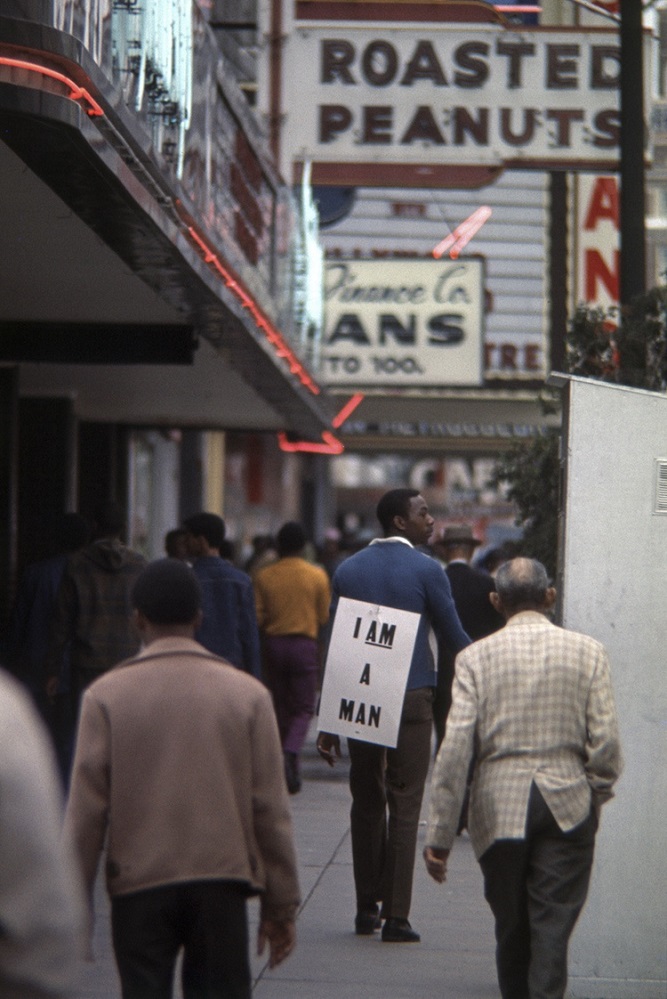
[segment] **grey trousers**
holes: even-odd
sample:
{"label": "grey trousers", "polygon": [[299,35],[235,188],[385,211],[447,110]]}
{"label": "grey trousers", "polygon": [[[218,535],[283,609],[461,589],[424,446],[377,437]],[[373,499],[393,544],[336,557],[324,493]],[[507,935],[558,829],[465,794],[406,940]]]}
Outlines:
{"label": "grey trousers", "polygon": [[566,833],[561,831],[537,787],[533,783],[529,800],[525,840],[498,840],[479,858],[485,884],[485,896],[495,916],[497,970],[502,999],[563,999],[567,982],[567,954],[569,938],[586,899],[593,859],[597,818],[593,810],[583,823]]}
{"label": "grey trousers", "polygon": [[430,759],[433,716],[433,687],[406,691],[397,746],[388,748],[356,740],[347,739],[350,756],[351,822],[353,865],[358,910],[367,909],[381,901],[383,917],[407,918],[410,910],[419,816]]}

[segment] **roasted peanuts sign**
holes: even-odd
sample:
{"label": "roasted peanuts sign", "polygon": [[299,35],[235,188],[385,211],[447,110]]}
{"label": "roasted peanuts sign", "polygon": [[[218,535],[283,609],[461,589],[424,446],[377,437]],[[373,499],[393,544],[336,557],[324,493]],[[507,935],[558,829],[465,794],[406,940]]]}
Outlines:
{"label": "roasted peanuts sign", "polygon": [[318,728],[322,731],[390,747],[396,746],[404,697],[420,616],[416,613],[340,597],[336,610],[327,657],[319,713]]}
{"label": "roasted peanuts sign", "polygon": [[483,371],[483,261],[477,258],[434,260],[333,261],[326,264],[324,280],[325,324],[321,360],[321,380],[326,384],[410,386],[480,385]]}
{"label": "roasted peanuts sign", "polygon": [[313,23],[306,26],[302,21],[288,38],[284,77],[285,145],[294,159],[337,162],[488,164],[518,164],[535,167],[617,161],[620,129],[619,105],[620,53],[617,34],[612,31],[510,30],[494,25],[469,27],[438,25],[426,27]]}

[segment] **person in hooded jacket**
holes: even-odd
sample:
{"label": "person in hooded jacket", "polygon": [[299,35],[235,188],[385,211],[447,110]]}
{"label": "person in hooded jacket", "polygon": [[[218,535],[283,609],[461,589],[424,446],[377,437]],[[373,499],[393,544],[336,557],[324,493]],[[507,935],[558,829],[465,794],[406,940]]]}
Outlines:
{"label": "person in hooded jacket", "polygon": [[114,503],[106,502],[95,511],[94,541],[68,558],[58,592],[50,629],[49,648],[47,659],[47,694],[54,697],[58,682],[58,673],[64,650],[69,646],[72,696],[77,707],[83,692],[93,681],[121,661],[136,654],[140,646],[140,636],[132,622],[131,592],[135,582],[147,563],[142,555],[126,546],[121,539],[125,525],[122,510]]}
{"label": "person in hooded jacket", "polygon": [[9,621],[5,665],[29,691],[47,727],[55,746],[60,772],[65,782],[70,769],[74,732],[74,719],[71,705],[69,660],[67,654],[59,664],[57,693],[52,697],[46,696],[44,671],[49,649],[49,629],[61,581],[69,556],[83,548],[90,541],[90,525],[79,513],[67,512],[59,519],[53,542],[53,555],[28,565],[21,576]]}

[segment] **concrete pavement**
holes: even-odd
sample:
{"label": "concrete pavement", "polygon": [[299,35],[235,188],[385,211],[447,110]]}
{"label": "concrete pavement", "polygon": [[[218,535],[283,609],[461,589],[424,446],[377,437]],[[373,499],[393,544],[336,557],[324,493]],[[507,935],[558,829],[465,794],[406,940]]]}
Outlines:
{"label": "concrete pavement", "polygon": [[[428,878],[420,855],[416,867],[411,922],[422,936],[419,944],[383,944],[378,935],[357,938],[352,930],[355,910],[349,828],[349,795],[345,757],[332,771],[316,756],[313,728],[303,756],[303,790],[292,798],[303,904],[298,919],[298,943],[294,954],[280,967],[270,972],[265,960],[254,955],[258,910],[255,899],[249,905],[254,996],[258,999],[410,999],[427,995],[443,999],[498,999],[494,958],[493,922],[482,892],[482,878],[466,834],[458,838],[451,857],[448,881],[440,887]],[[121,999],[111,950],[107,901],[100,883],[96,901],[95,964],[82,965],[80,983],[73,999]],[[420,854],[425,830],[425,821],[420,825]]]}

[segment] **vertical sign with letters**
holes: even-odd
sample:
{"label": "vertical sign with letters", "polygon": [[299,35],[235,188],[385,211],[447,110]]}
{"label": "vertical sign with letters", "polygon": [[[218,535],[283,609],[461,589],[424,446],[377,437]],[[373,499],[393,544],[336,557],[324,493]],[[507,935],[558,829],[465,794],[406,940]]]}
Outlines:
{"label": "vertical sign with letters", "polygon": [[573,237],[575,252],[573,311],[583,303],[606,311],[619,305],[620,257],[620,236],[619,181],[615,175],[594,175],[578,174],[574,176],[576,213],[574,218]]}
{"label": "vertical sign with letters", "polygon": [[322,731],[390,747],[396,747],[405,691],[420,618],[417,613],[341,597],[337,605],[327,656],[317,728]]}

